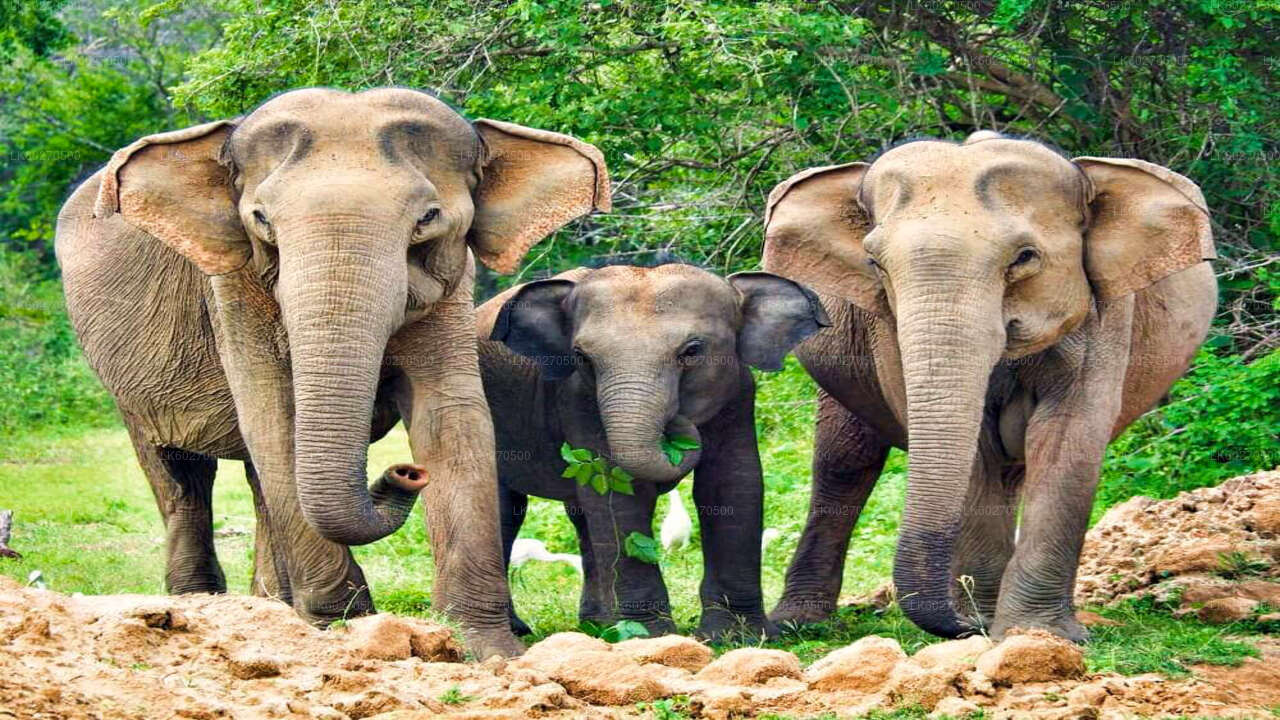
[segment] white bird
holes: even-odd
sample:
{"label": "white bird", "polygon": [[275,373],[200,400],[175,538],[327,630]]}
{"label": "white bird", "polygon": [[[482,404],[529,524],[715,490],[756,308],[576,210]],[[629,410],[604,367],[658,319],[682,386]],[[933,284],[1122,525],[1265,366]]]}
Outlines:
{"label": "white bird", "polygon": [[665,550],[670,550],[688,545],[692,531],[692,522],[678,491],[674,489],[667,493],[669,500],[668,511],[660,527],[660,537],[661,543]]}
{"label": "white bird", "polygon": [[776,528],[767,528],[763,530],[761,538],[761,550],[762,554],[769,544],[781,536],[781,531]]}
{"label": "white bird", "polygon": [[540,540],[532,538],[517,538],[513,544],[509,564],[510,568],[515,568],[531,560],[546,562],[564,562],[573,566],[582,575],[582,561],[579,555],[564,553],[552,553],[547,550],[545,543]]}

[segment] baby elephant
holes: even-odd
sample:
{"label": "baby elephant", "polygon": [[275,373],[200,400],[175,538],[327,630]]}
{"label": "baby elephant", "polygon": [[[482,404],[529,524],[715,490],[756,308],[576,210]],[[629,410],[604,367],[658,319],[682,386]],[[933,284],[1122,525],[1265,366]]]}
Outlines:
{"label": "baby elephant", "polygon": [[[754,382],[747,365],[776,371],[790,349],[831,322],[815,294],[795,282],[764,272],[737,273],[726,280],[691,266],[673,264],[650,268],[622,266],[575,270],[508,290],[478,308],[481,372],[496,431],[502,535],[507,558],[522,521],[529,494],[563,501],[579,537],[585,577],[580,619],[608,625],[622,619],[641,621],[653,635],[674,631],[668,597],[658,566],[627,556],[625,539],[633,532],[651,537],[656,496],[672,490],[681,478],[694,470],[693,493],[701,525],[704,569],[700,593],[703,612],[697,634],[716,639],[728,633],[775,634],[763,610],[760,579],[763,485],[754,424]],[[563,444],[598,455],[633,478],[604,491],[562,475],[568,467],[560,452]],[[527,633],[529,629],[512,614],[513,629]]]}

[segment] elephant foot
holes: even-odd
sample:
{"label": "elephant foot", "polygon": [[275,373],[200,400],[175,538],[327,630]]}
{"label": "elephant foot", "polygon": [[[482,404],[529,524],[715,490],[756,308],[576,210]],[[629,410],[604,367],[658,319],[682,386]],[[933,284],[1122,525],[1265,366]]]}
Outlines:
{"label": "elephant foot", "polygon": [[814,597],[783,597],[773,611],[768,614],[768,619],[777,626],[785,631],[789,631],[805,625],[823,622],[829,619],[835,610],[835,601]]}
{"label": "elephant foot", "polygon": [[1003,640],[1010,632],[1016,629],[1040,628],[1078,644],[1085,644],[1089,638],[1089,631],[1076,618],[1073,613],[1069,612],[1065,615],[1057,614],[1048,617],[1029,614],[1001,613],[989,629],[988,634],[996,642]]}
{"label": "elephant foot", "polygon": [[366,588],[362,587],[353,594],[344,593],[339,595],[326,596],[303,593],[295,597],[294,607],[297,613],[305,620],[316,627],[327,628],[335,622],[377,613],[370,594]]}
{"label": "elephant foot", "polygon": [[385,471],[384,477],[387,481],[405,492],[417,493],[428,484],[427,470],[423,466],[414,464],[398,464],[390,467]]}
{"label": "elephant foot", "polygon": [[483,661],[495,656],[505,658],[516,657],[524,653],[526,649],[524,645],[507,627],[491,629],[470,629],[464,630],[464,641],[467,649],[475,660]]}
{"label": "elephant foot", "polygon": [[761,609],[748,613],[736,613],[727,609],[715,608],[704,611],[701,621],[695,632],[695,636],[713,643],[737,641],[756,641],[777,639],[781,634],[777,626],[768,618]]}

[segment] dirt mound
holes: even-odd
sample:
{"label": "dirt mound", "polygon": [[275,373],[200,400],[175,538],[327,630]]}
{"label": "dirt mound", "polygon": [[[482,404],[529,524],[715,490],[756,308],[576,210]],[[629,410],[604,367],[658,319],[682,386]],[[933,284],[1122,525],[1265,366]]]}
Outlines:
{"label": "dirt mound", "polygon": [[290,718],[411,720],[444,716],[472,718],[598,718],[649,717],[646,703],[664,702],[691,717],[722,718],[774,714],[813,716],[831,712],[846,716],[881,708],[916,704],[958,717],[981,708],[990,717],[1122,717],[1134,714],[1268,717],[1267,704],[1274,704],[1280,649],[1264,647],[1265,657],[1237,669],[1209,668],[1199,677],[1174,682],[1160,677],[1084,676],[1076,647],[1041,633],[1017,634],[994,648],[983,638],[939,643],[908,658],[893,640],[868,636],[805,669],[788,652],[753,648],[733,650],[712,661],[710,650],[688,638],[639,639],[614,646],[576,632],[548,637],[517,660],[466,664],[449,629],[416,619],[382,615],[355,620],[346,627],[322,632],[300,621],[288,607],[271,600],[242,596],[70,596],[23,587],[0,577],[0,718],[194,718]]}
{"label": "dirt mound", "polygon": [[1153,595],[1209,622],[1228,622],[1258,618],[1267,608],[1280,609],[1280,501],[1280,471],[1270,471],[1235,478],[1213,487],[1186,492],[1163,502],[1137,496],[1109,510],[1086,536],[1076,587],[1077,605],[1100,605],[1131,597]]}

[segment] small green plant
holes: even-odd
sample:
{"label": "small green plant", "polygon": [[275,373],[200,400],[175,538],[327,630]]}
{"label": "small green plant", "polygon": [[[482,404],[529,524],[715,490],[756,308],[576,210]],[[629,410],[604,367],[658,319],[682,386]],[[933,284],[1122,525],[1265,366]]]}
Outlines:
{"label": "small green plant", "polygon": [[1227,579],[1236,579],[1254,576],[1259,576],[1266,572],[1270,566],[1266,561],[1241,551],[1232,551],[1219,554],[1219,566],[1217,574]]}
{"label": "small green plant", "polygon": [[636,709],[640,712],[647,712],[652,720],[686,720],[692,717],[692,710],[688,696],[678,695],[671,698],[666,698],[648,702],[636,703]]}
{"label": "small green plant", "polygon": [[691,437],[679,435],[669,437],[665,436],[660,440],[660,448],[670,463],[674,466],[680,465],[685,452],[695,450],[701,446]]}
{"label": "small green plant", "polygon": [[459,686],[455,685],[447,689],[439,696],[438,700],[445,705],[460,705],[472,701],[474,697],[462,694]]}
{"label": "small green plant", "polygon": [[604,625],[590,621],[583,621],[579,623],[579,630],[583,633],[610,643],[614,643],[629,639],[641,637],[648,637],[650,633],[642,623],[634,620],[621,620],[611,625]]}
{"label": "small green plant", "polygon": [[332,621],[328,624],[327,629],[332,630],[341,630],[348,627],[348,621],[344,618],[339,618]]}
{"label": "small green plant", "polygon": [[588,449],[571,447],[567,442],[562,444],[560,453],[567,466],[562,473],[562,477],[575,479],[579,486],[589,486],[599,494],[603,495],[610,491],[617,492],[627,495],[634,495],[631,475],[617,466],[610,468],[606,460]]}
{"label": "small green plant", "polygon": [[658,540],[634,530],[624,538],[624,551],[627,556],[645,563],[655,565],[659,563],[661,550]]}

